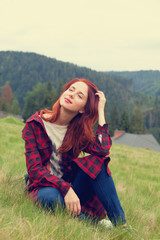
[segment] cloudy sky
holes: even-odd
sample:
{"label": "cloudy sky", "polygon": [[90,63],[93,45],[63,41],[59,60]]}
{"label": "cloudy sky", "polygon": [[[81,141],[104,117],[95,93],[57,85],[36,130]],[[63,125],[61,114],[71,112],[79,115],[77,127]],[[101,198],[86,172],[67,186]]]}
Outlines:
{"label": "cloudy sky", "polygon": [[33,52],[44,55],[49,57],[87,67],[99,71],[108,71],[113,70],[117,71],[132,70],[160,70],[160,0],[0,0],[0,51],[12,50],[17,51]]}

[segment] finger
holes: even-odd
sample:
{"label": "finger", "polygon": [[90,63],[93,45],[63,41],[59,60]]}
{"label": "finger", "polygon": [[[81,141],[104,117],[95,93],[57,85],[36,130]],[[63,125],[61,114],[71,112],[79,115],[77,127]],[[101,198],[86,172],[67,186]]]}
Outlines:
{"label": "finger", "polygon": [[98,93],[103,94],[104,94],[103,91],[98,91],[96,94]]}
{"label": "finger", "polygon": [[68,212],[69,210],[69,204],[66,203],[66,206]]}
{"label": "finger", "polygon": [[73,214],[74,210],[74,205],[72,204],[69,205],[69,210],[70,214]]}
{"label": "finger", "polygon": [[81,207],[80,203],[75,203],[74,206],[73,212],[74,216],[78,216],[79,215],[81,211]]}
{"label": "finger", "polygon": [[101,96],[101,94],[99,93],[94,94],[100,98]]}
{"label": "finger", "polygon": [[77,215],[79,215],[81,211],[81,207],[80,202],[77,207]]}
{"label": "finger", "polygon": [[96,95],[100,97],[104,97],[105,96],[103,92],[98,92],[94,95]]}
{"label": "finger", "polygon": [[96,94],[99,98],[99,100],[103,100],[104,99],[105,100],[106,99],[104,94],[102,93],[103,94],[98,93]]}
{"label": "finger", "polygon": [[72,204],[68,204],[70,203],[66,204],[67,212],[70,214],[72,214],[73,210]]}
{"label": "finger", "polygon": [[77,204],[75,203],[73,207],[73,215],[76,216],[77,216],[78,212]]}

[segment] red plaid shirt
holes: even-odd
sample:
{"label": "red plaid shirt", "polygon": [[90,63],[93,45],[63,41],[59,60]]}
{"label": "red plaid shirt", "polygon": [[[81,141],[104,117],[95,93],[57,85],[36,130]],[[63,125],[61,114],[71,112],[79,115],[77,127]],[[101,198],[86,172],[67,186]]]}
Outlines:
{"label": "red plaid shirt", "polygon": [[[43,122],[39,116],[39,112],[37,112],[27,120],[26,124],[22,132],[22,137],[25,141],[25,147],[26,163],[29,176],[29,183],[27,189],[26,189],[33,198],[38,204],[37,196],[38,190],[42,187],[48,186],[53,187],[59,189],[63,196],[64,197],[72,185],[71,183],[73,174],[72,169],[72,165],[73,161],[87,174],[94,179],[99,173],[101,171],[104,159],[106,163],[107,174],[111,175],[108,165],[110,158],[105,156],[110,154],[108,153],[112,143],[108,131],[108,124],[105,124],[103,127],[99,125],[96,132],[95,141],[88,146],[84,151],[91,155],[75,158],[77,159],[72,159],[71,154],[67,153],[62,154],[62,165],[63,177],[59,178],[51,174],[48,166],[52,153],[52,143],[47,134],[44,126]],[[82,207],[82,211],[90,215],[94,218],[102,219],[106,216],[106,212],[102,205],[95,194]],[[102,135],[102,141],[100,142],[98,138],[99,133]],[[65,136],[64,139],[65,142]]]}

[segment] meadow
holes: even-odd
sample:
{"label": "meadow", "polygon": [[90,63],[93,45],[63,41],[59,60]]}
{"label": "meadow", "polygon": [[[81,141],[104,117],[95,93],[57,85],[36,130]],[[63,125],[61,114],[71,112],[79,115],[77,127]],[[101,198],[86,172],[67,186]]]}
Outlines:
{"label": "meadow", "polygon": [[132,231],[124,230],[120,227],[107,230],[102,227],[93,224],[87,221],[80,221],[57,209],[54,215],[40,208],[35,206],[30,200],[25,198],[24,191],[24,175],[26,171],[24,151],[24,142],[21,138],[21,132],[24,124],[18,120],[13,118],[8,117],[0,120],[0,240],[7,240],[13,239],[26,240],[103,240],[107,239],[130,240],[156,240],[160,239],[160,229],[159,231],[160,222],[160,153],[144,149],[135,148],[114,144],[111,149],[111,158],[110,167],[120,200],[125,212],[128,224],[132,225]]}

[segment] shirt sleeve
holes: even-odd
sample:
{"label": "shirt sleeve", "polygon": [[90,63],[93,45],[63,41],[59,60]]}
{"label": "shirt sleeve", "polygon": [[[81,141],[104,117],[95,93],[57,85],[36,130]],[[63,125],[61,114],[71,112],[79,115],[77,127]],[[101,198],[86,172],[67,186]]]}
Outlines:
{"label": "shirt sleeve", "polygon": [[111,147],[112,143],[111,137],[110,137],[108,128],[108,124],[104,124],[103,126],[98,125],[98,128],[97,128],[95,137],[93,142],[88,145],[84,150],[84,152],[95,155],[99,156],[103,156],[109,155],[110,152],[109,151]]}
{"label": "shirt sleeve", "polygon": [[[47,168],[43,163],[41,157],[37,144],[37,138],[41,136],[41,131],[39,130],[35,133],[33,129],[34,129],[34,121],[27,123],[26,124],[22,132],[22,137],[25,141],[25,146],[26,164],[29,176],[29,177],[34,184],[34,187],[45,186],[50,186],[59,189],[63,196],[65,196],[69,189],[71,185],[63,180],[64,179],[59,178],[54,175],[50,174],[49,170]],[[49,158],[50,154],[48,154]],[[42,141],[44,140],[43,138]]]}

